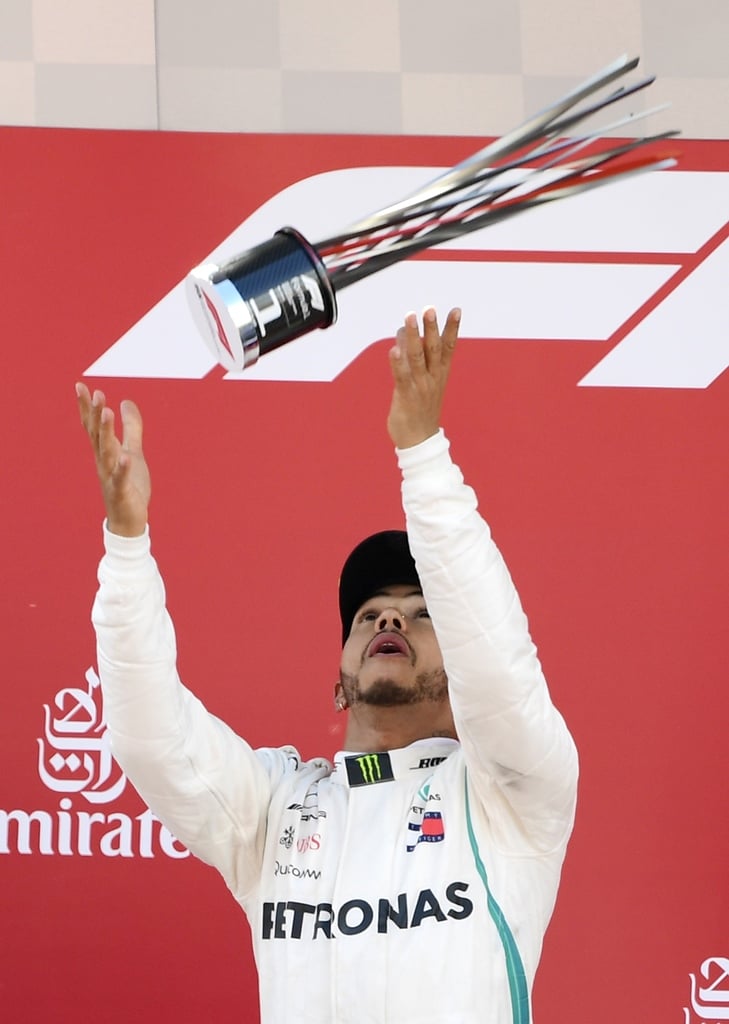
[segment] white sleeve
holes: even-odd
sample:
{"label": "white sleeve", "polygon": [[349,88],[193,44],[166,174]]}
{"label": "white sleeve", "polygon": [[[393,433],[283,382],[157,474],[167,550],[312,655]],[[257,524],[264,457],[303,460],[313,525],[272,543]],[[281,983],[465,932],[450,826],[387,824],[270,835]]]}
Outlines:
{"label": "white sleeve", "polygon": [[450,459],[448,442],[442,431],[419,445],[396,452],[403,476],[402,491],[409,541],[444,660],[456,727],[474,791],[483,799],[492,785],[498,785],[532,844],[542,852],[557,847],[569,836],[574,816],[577,776],[577,757],[574,743],[559,712],[553,706],[519,598],[505,564],[478,509],[474,491],[464,483],[461,472]]}
{"label": "white sleeve", "polygon": [[298,766],[298,755],[293,748],[255,751],[214,715],[180,682],[177,671],[174,627],[165,606],[164,584],[150,550],[149,534],[136,538],[121,538],[105,530],[105,555],[99,566],[99,588],[91,616],[97,634],[98,668],[102,686],[104,711],[114,755],[144,800],[171,832],[198,857],[219,869],[233,892],[243,897],[257,881],[264,842],[266,818],[272,789],[281,777]]}

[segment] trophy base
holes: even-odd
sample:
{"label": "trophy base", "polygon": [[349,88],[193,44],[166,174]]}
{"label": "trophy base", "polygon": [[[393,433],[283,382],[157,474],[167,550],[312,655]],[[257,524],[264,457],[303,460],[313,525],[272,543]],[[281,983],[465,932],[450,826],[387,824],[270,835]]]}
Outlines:
{"label": "trophy base", "polygon": [[315,249],[294,228],[286,227],[276,232],[273,238],[222,265],[206,264],[195,268],[186,279],[186,291],[196,324],[217,362],[227,369],[239,371],[255,363],[260,356],[314,329],[327,327],[335,322],[337,313],[335,293],[324,266]]}

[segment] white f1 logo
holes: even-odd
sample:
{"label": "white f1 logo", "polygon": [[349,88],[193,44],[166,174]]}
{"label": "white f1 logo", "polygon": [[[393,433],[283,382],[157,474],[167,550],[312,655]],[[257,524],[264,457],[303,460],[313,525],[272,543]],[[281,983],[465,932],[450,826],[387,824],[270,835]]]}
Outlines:
{"label": "white f1 logo", "polygon": [[[423,258],[398,264],[338,294],[339,323],[283,346],[240,374],[227,374],[230,380],[332,381],[372,343],[390,336],[407,308],[463,306],[463,337],[614,343],[579,384],[588,386],[682,388],[707,388],[729,365],[729,173],[668,171],[645,175],[540,208],[424,253]],[[212,253],[190,262],[219,262],[267,239],[282,226],[292,224],[312,242],[418,188],[443,169],[369,167],[328,172],[295,183],[258,209]],[[202,379],[215,365],[193,322],[180,283],[85,371],[88,376]],[[357,196],[363,207],[354,210],[351,197]]]}

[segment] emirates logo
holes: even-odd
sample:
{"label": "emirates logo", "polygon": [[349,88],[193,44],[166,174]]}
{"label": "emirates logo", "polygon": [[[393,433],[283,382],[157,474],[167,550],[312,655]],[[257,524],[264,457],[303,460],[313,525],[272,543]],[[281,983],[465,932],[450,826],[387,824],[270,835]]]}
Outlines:
{"label": "emirates logo", "polygon": [[97,804],[108,803],[121,796],[127,779],[112,757],[101,705],[99,677],[91,666],[85,673],[86,688],[68,687],[58,691],[54,699],[54,711],[48,704],[44,705],[45,721],[44,736],[38,738],[38,769],[41,780],[48,789],[65,794],[80,794],[90,803]]}
{"label": "emirates logo", "polygon": [[[57,809],[0,809],[0,855],[43,855],[153,858],[159,854],[175,859],[188,858],[189,853],[147,807],[134,816],[111,809],[100,810],[98,805],[107,805],[123,794],[127,778],[112,756],[102,709],[100,682],[96,672],[91,666],[84,674],[85,686],[65,686],[55,694],[52,704],[44,704],[44,734],[36,739],[38,751],[37,768],[42,783],[59,797]],[[82,810],[73,803],[80,799],[86,804]]]}

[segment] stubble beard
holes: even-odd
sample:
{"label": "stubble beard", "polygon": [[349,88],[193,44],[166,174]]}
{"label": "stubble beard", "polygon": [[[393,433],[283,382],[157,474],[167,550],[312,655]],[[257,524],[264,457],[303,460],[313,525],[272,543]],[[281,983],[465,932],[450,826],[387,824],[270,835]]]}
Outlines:
{"label": "stubble beard", "polygon": [[359,676],[340,671],[340,680],[347,703],[350,708],[357,704],[379,707],[395,707],[426,703],[440,703],[448,701],[448,686],[446,673],[442,667],[435,670],[418,674],[413,684],[406,686],[386,676],[376,679],[363,691],[360,685]]}

